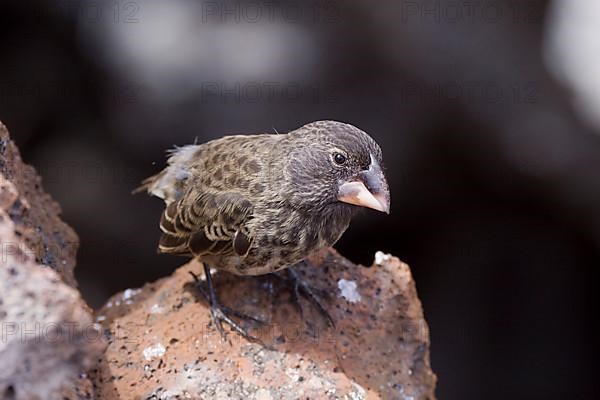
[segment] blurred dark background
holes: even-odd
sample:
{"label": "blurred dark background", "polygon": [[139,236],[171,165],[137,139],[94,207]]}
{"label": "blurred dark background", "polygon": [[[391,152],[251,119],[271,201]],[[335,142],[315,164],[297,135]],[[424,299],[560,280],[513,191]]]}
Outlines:
{"label": "blurred dark background", "polygon": [[6,124],[25,157],[42,174],[45,188],[61,203],[65,220],[75,228],[81,239],[76,275],[87,301],[98,307],[114,292],[168,275],[183,259],[155,254],[161,200],[129,194],[140,180],[162,168],[166,148],[236,133],[285,132],[314,120],[333,119],[351,123],[370,133],[382,146],[392,193],[392,215],[366,212],[356,219],[336,247],[350,259],[370,266],[376,249],[393,253],[411,265],[432,335],[432,367],[439,377],[438,396],[442,399],[590,399],[595,396],[596,320],[597,263],[600,257],[600,140],[598,70],[600,33],[596,27],[599,7],[590,1],[350,1],[346,2],[166,1],[3,1],[0,6],[0,120]]}

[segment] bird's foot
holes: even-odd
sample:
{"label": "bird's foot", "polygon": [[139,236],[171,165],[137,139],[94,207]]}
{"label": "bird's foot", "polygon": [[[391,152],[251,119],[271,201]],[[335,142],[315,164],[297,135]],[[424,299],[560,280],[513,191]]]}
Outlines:
{"label": "bird's foot", "polygon": [[304,319],[304,311],[300,299],[301,296],[308,300],[326,320],[330,324],[332,328],[335,328],[335,322],[329,313],[318,298],[327,294],[322,290],[315,288],[303,281],[299,273],[288,267],[287,272],[287,278],[283,278],[290,286],[292,290],[292,300],[297,308],[302,319]]}
{"label": "bird's foot", "polygon": [[227,335],[223,327],[223,323],[227,324],[242,337],[251,342],[258,343],[264,346],[264,343],[259,338],[249,334],[247,330],[234,321],[228,314],[230,314],[240,318],[247,318],[257,322],[257,319],[235,311],[229,308],[216,304],[211,304],[210,307],[211,318],[213,323],[219,332],[223,341],[227,341]]}
{"label": "bird's foot", "polygon": [[263,320],[246,314],[226,306],[221,305],[216,299],[216,296],[209,294],[203,286],[202,282],[197,275],[190,271],[189,271],[195,282],[196,287],[209,304],[211,317],[213,324],[219,332],[223,341],[227,341],[227,335],[223,327],[223,323],[226,323],[233,330],[248,341],[261,344],[264,346],[264,344],[259,338],[249,334],[247,330],[230,317],[236,317],[240,319],[254,322],[263,325],[267,323]]}

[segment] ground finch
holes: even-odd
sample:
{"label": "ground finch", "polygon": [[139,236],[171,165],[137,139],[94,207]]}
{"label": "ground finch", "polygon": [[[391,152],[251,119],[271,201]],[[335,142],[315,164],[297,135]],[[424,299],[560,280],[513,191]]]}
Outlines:
{"label": "ground finch", "polygon": [[[166,168],[156,175],[146,179],[140,189],[163,199],[167,204],[160,221],[161,235],[158,252],[199,257],[203,263],[209,291],[207,296],[211,306],[211,315],[216,326],[224,336],[223,321],[245,337],[252,338],[230,317],[243,315],[219,304],[212,282],[210,268],[241,275],[258,275],[272,273],[302,262],[311,253],[334,244],[346,230],[353,215],[362,206],[388,213],[390,204],[389,190],[382,168],[382,150],[369,135],[352,125],[333,121],[321,121],[308,124],[287,134],[266,134],[229,136],[202,144],[187,145],[172,151]],[[297,293],[305,294],[324,312],[311,290],[289,269]]]}

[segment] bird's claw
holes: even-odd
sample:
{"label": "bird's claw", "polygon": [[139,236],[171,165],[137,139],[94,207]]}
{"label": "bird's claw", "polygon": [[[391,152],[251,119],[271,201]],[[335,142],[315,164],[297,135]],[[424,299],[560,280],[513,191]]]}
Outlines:
{"label": "bird's claw", "polygon": [[217,302],[211,301],[211,297],[203,286],[202,282],[194,272],[188,271],[195,281],[195,286],[209,304],[212,321],[221,336],[223,341],[227,341],[227,335],[223,327],[223,323],[227,324],[236,332],[249,341],[263,344],[260,339],[249,334],[246,330],[233,320],[230,316],[233,316],[241,319],[255,322],[264,325],[268,323],[263,320],[238,311],[226,306],[221,305]]}
{"label": "bird's claw", "polygon": [[303,281],[300,277],[298,273],[291,268],[288,268],[288,277],[286,280],[292,289],[292,299],[302,319],[304,318],[304,314],[302,305],[300,302],[299,297],[301,296],[307,299],[329,323],[335,329],[335,322],[329,313],[322,304],[317,293],[323,293],[323,291],[312,287]]}
{"label": "bird's claw", "polygon": [[[232,311],[232,310],[217,304],[211,304],[210,310],[212,321],[216,328],[219,332],[223,341],[227,341],[227,334],[223,327],[223,323],[228,324],[234,331],[247,340],[254,343],[258,343],[264,346],[264,343],[258,338],[248,333],[247,330],[242,327],[227,315],[228,311]],[[236,316],[245,315],[240,313],[235,314],[231,313]],[[251,317],[250,317],[251,320],[257,320]]]}

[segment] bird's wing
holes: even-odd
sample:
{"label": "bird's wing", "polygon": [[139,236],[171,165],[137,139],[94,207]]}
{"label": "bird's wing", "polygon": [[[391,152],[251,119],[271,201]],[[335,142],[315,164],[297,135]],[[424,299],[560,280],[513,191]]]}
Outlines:
{"label": "bird's wing", "polygon": [[233,252],[241,256],[247,255],[252,243],[252,237],[247,227],[249,220],[253,218],[254,203],[259,204],[265,193],[264,175],[270,172],[268,164],[271,152],[280,144],[283,135],[235,135],[218,139],[199,145],[190,145],[179,148],[172,152],[166,168],[158,174],[145,180],[137,191],[147,190],[151,194],[163,199],[167,206],[161,218],[161,229],[163,233],[159,243],[159,252],[186,255],[220,254]]}
{"label": "bird's wing", "polygon": [[168,205],[161,216],[160,227],[163,233],[160,239],[158,250],[163,253],[198,256],[209,254],[224,254],[234,252],[238,255],[244,257],[248,254],[252,240],[246,224],[252,217],[254,207],[246,197],[238,193],[232,192],[205,192],[199,193],[191,189],[180,199]]}

